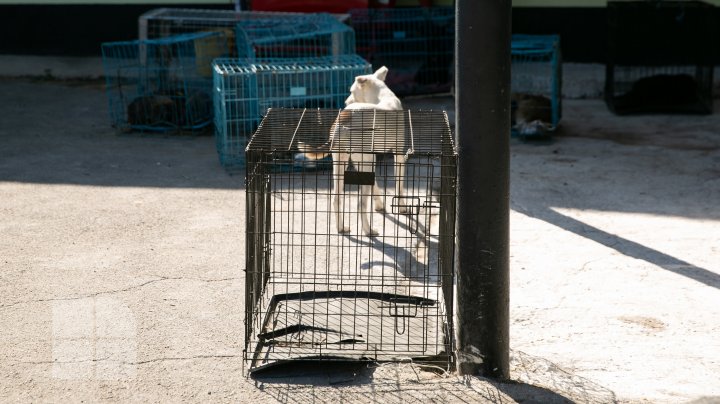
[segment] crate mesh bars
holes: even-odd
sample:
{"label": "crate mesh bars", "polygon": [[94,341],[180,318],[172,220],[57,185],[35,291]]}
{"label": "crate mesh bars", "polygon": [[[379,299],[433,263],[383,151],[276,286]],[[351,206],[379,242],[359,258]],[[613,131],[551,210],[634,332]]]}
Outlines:
{"label": "crate mesh bars", "polygon": [[156,8],[141,15],[138,20],[139,34],[139,40],[163,38],[180,34],[213,31],[221,32],[226,36],[230,48],[231,56],[236,56],[235,30],[238,22],[256,19],[271,19],[289,21],[299,18],[305,18],[303,13],[247,11],[220,10],[174,8]]}
{"label": "crate mesh bars", "polygon": [[297,108],[338,108],[342,107],[356,76],[371,73],[371,67],[369,63],[357,55],[341,55],[328,57],[285,59],[270,59],[264,62],[248,61],[233,59],[218,59],[213,63],[214,77],[215,134],[218,153],[221,164],[228,169],[244,169],[245,148],[251,134],[257,127],[269,107]]}
{"label": "crate mesh bars", "polygon": [[453,81],[453,67],[455,28],[454,7],[412,7],[414,8],[360,9],[350,9],[350,22],[356,33],[357,52],[377,68],[384,65],[390,69],[386,82],[396,94],[403,95],[437,93],[450,91]]}
{"label": "crate mesh bars", "polygon": [[144,40],[102,43],[102,53],[111,124],[122,131],[139,131],[172,132],[201,130],[212,122],[212,100],[210,91],[212,80],[212,60],[217,57],[227,56],[228,50],[226,39],[221,33],[206,33],[186,34],[155,40]]}
{"label": "crate mesh bars", "polygon": [[606,65],[605,98],[609,109],[618,114],[651,113],[680,113],[709,114],[713,112],[713,72],[716,59],[712,42],[719,34],[713,5],[699,1],[664,1],[658,2],[636,1],[609,1],[608,6],[608,59]]}
{"label": "crate mesh bars", "polygon": [[[398,111],[302,109],[274,109],[270,109],[247,147],[246,300],[245,358],[251,371],[294,360],[328,360],[423,361],[446,367],[451,366],[453,347],[453,275],[456,180],[456,154],[446,114],[438,111]],[[326,154],[333,156],[324,170],[310,160],[323,158]],[[299,163],[293,156],[300,151],[311,157]]]}
{"label": "crate mesh bars", "polygon": [[342,23],[329,14],[323,13],[305,15],[301,18],[296,18],[290,24],[285,18],[274,18],[252,19],[238,22],[236,26],[237,50],[239,58],[266,60],[272,58],[301,58],[337,55],[355,54],[355,34],[352,28]]}
{"label": "crate mesh bars", "polygon": [[529,136],[545,136],[556,129],[562,116],[562,62],[560,48],[560,38],[556,35],[528,35],[516,34],[512,36],[511,47],[512,134],[514,135]]}

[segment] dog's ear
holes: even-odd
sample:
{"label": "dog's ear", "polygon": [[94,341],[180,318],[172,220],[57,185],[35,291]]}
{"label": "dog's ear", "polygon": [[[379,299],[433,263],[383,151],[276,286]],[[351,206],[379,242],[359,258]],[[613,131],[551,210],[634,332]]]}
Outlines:
{"label": "dog's ear", "polygon": [[361,84],[365,84],[366,83],[368,79],[365,77],[357,77],[356,79],[357,83]]}
{"label": "dog's ear", "polygon": [[374,74],[375,77],[382,81],[384,81],[386,77],[388,72],[388,68],[385,66],[383,66],[379,68]]}

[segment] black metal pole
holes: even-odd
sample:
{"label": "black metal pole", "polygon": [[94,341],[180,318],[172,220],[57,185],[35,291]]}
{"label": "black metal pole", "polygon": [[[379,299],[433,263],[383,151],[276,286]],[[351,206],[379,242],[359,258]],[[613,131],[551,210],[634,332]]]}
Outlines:
{"label": "black metal pole", "polygon": [[459,155],[458,170],[457,246],[456,255],[457,291],[457,355],[458,373],[465,375],[477,374],[504,379],[509,378],[509,168],[511,0],[456,0],[456,132]]}

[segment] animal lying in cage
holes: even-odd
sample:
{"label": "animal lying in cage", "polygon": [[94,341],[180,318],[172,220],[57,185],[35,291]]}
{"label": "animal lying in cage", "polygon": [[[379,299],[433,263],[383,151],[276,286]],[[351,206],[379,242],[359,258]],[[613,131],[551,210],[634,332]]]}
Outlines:
{"label": "animal lying in cage", "polygon": [[102,43],[102,49],[111,124],[122,132],[141,131],[172,133],[201,131],[210,125],[213,115],[211,61],[218,57],[226,56],[228,52],[226,37],[220,32],[197,32],[177,35],[159,39]]}
{"label": "animal lying in cage", "polygon": [[[692,75],[682,74],[657,74],[642,77],[629,83],[616,79],[617,83],[614,87],[617,93],[612,95],[611,100],[614,111],[619,114],[649,111],[661,112],[666,111],[670,112],[675,111],[691,110],[704,103],[703,91],[700,89],[701,85]],[[617,76],[622,76],[623,70],[618,68]],[[622,93],[623,87],[630,89]]]}
{"label": "animal lying in cage", "polygon": [[542,95],[519,93],[511,93],[511,121],[512,127],[520,135],[533,135],[544,134],[556,129],[552,123],[552,105],[550,99]]}
{"label": "animal lying in cage", "polygon": [[174,91],[164,91],[154,94],[138,96],[129,103],[127,109],[127,122],[133,126],[145,126],[179,128],[201,124],[209,121],[212,117],[212,110],[213,106],[211,97],[207,92],[198,90],[186,95],[181,89]]}

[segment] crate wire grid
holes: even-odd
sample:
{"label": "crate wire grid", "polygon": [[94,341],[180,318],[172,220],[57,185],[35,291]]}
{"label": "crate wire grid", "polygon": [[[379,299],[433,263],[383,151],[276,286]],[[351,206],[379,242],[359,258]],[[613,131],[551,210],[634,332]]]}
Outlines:
{"label": "crate wire grid", "polygon": [[273,19],[287,21],[304,18],[304,13],[221,10],[176,8],[158,8],[145,12],[138,19],[139,40],[163,38],[180,34],[213,31],[221,32],[226,36],[230,50],[230,56],[236,56],[237,47],[235,43],[235,34],[236,24],[241,21],[257,19]]}
{"label": "crate wire grid", "polygon": [[[621,96],[632,90],[634,83],[641,79],[659,75],[685,75],[693,77],[699,83],[712,81],[713,70],[702,66],[682,65],[666,65],[664,66],[614,66],[613,77],[612,96],[616,97]],[[700,92],[708,89],[698,88],[699,93]],[[708,98],[712,94],[703,94]]]}
{"label": "crate wire grid", "polygon": [[[675,65],[669,64],[661,66],[627,65],[616,65],[606,68],[606,77],[605,94],[606,102],[613,112],[620,114],[652,112],[708,114],[712,112],[714,66],[700,65]],[[657,80],[652,88],[640,85],[644,80]]]}
{"label": "crate wire grid", "polygon": [[[511,42],[511,93],[518,95],[542,96],[548,100],[550,110],[542,114],[550,116],[549,131],[557,130],[562,114],[562,60],[560,48],[560,39],[558,35],[537,35],[513,34]],[[519,135],[518,128],[513,128],[513,135]],[[545,132],[538,132],[537,135],[543,135]],[[525,133],[525,135],[533,135],[533,133]]]}
{"label": "crate wire grid", "polygon": [[[364,161],[360,156],[380,159],[371,168],[356,162],[344,172],[345,184],[342,192],[333,190],[331,183],[335,172],[344,162],[333,161],[333,170],[287,170],[300,144],[323,145],[340,110],[270,109],[247,148],[246,190],[247,199],[246,316],[245,356],[251,371],[276,363],[312,359],[372,360],[379,361],[416,360],[447,366],[451,363],[453,341],[452,322],[456,164],[457,158],[445,113],[434,111],[356,111],[350,127],[351,138],[332,142],[331,151],[352,151],[355,160]],[[368,237],[362,231],[358,201],[361,183],[367,183],[367,176],[374,176],[380,192],[372,197],[373,206],[377,197],[384,201],[387,213],[369,212],[378,236]],[[332,200],[340,192],[343,196],[341,211],[350,227],[349,233],[339,235]],[[398,168],[394,153],[406,157],[403,195],[396,194]],[[402,134],[390,140],[387,135],[392,133]]]}
{"label": "crate wire grid", "polygon": [[669,0],[660,2],[632,1],[610,1],[607,8],[608,20],[608,54],[606,66],[605,99],[609,109],[617,114],[652,113],[676,113],[711,114],[713,110],[713,73],[716,57],[707,45],[720,34],[715,17],[715,6],[703,1],[678,1]]}
{"label": "crate wire grid", "polygon": [[300,58],[355,54],[355,35],[354,30],[331,15],[326,13],[305,14],[300,18],[295,18],[289,23],[285,18],[273,18],[251,19],[238,22],[236,26],[237,52],[239,58],[263,60],[275,58]]}
{"label": "crate wire grid", "polygon": [[390,69],[386,81],[396,94],[402,95],[450,92],[453,82],[455,24],[454,7],[412,7],[391,9],[349,9],[350,23],[356,33],[357,52],[375,66],[386,66]]}
{"label": "crate wire grid", "polygon": [[210,92],[212,80],[211,61],[217,57],[227,56],[228,49],[225,37],[221,33],[207,32],[206,33],[184,34],[162,39],[108,42],[102,44],[102,55],[111,124],[122,132],[132,131],[151,132],[177,132],[202,130],[212,122],[212,100]]}
{"label": "crate wire grid", "polygon": [[252,134],[269,108],[341,108],[349,93],[349,89],[356,76],[371,73],[371,67],[369,63],[357,55],[341,55],[327,57],[288,59],[270,59],[263,62],[232,59],[216,59],[213,64],[214,87],[213,91],[216,145],[221,165],[230,170],[244,168],[245,158],[245,148]]}

